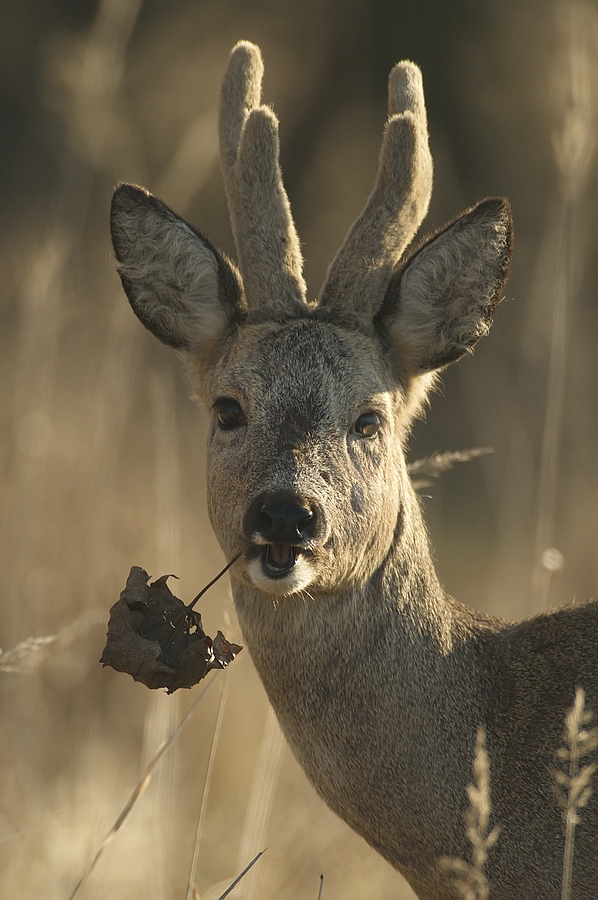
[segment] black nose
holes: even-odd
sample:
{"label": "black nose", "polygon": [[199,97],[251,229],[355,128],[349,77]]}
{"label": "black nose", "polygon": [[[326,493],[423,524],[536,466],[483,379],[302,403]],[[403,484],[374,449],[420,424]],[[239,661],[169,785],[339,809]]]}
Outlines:
{"label": "black nose", "polygon": [[308,540],[314,536],[317,516],[314,508],[302,498],[294,494],[283,492],[262,494],[252,503],[245,520],[245,531],[249,537],[257,532],[264,539],[272,543],[295,543]]}

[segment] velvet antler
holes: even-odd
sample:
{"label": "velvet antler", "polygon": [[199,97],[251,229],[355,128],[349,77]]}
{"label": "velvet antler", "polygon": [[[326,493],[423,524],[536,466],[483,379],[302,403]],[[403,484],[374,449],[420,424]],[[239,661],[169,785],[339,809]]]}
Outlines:
{"label": "velvet antler", "polygon": [[427,125],[421,71],[412,62],[401,62],[394,67],[389,77],[388,100],[389,119],[386,125],[375,186],[362,212],[352,226],[331,265],[320,298],[321,305],[340,306],[350,309],[367,319],[376,313],[383,299],[394,268],[426,215],[432,190],[432,161],[428,144]]}
{"label": "velvet antler", "polygon": [[302,273],[302,259],[299,241],[292,218],[288,199],[282,181],[279,163],[278,120],[270,108],[260,105],[263,65],[259,47],[243,40],[233,48],[223,82],[220,106],[220,144],[222,165],[232,224],[247,302],[250,309],[258,307],[293,312],[297,306],[305,303],[306,288]]}

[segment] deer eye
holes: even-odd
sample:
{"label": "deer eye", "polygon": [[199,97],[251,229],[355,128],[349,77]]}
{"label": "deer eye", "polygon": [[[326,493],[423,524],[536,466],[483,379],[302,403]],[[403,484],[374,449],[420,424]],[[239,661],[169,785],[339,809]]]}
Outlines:
{"label": "deer eye", "polygon": [[218,398],[215,402],[213,407],[216,413],[219,426],[223,431],[232,430],[246,423],[246,420],[240,405],[237,401],[231,398]]}
{"label": "deer eye", "polygon": [[372,412],[368,412],[360,416],[355,423],[354,428],[356,433],[364,437],[372,437],[376,435],[381,427],[381,423],[378,415]]}

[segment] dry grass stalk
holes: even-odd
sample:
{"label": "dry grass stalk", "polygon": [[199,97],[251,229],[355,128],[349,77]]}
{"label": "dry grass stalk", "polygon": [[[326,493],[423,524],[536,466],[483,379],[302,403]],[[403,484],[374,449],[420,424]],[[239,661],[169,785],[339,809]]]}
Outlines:
{"label": "dry grass stalk", "polygon": [[233,890],[238,884],[241,880],[246,874],[254,865],[263,854],[267,848],[264,848],[264,850],[260,851],[237,877],[231,884],[227,889],[217,900],[224,900]]}
{"label": "dry grass stalk", "polygon": [[56,634],[25,638],[11,649],[4,651],[0,650],[0,673],[23,674],[27,675],[34,674],[47,659],[52,646],[52,654],[59,653],[69,647],[95,626],[99,624],[104,624],[105,616],[105,610],[97,608],[87,610],[68,624],[62,627]]}
{"label": "dry grass stalk", "polygon": [[566,829],[561,900],[570,900],[576,827],[580,822],[580,810],[585,807],[593,791],[590,781],[597,767],[594,762],[581,767],[581,759],[598,748],[598,726],[590,729],[583,728],[592,721],[593,716],[591,712],[585,709],[585,693],[582,687],[578,687],[573,705],[566,715],[563,736],[564,745],[556,751],[557,758],[567,764],[567,771],[552,770],[553,785],[558,802],[561,807]]}
{"label": "dry grass stalk", "polygon": [[486,747],[486,730],[480,725],[477,732],[476,749],[473,768],[475,783],[468,785],[467,790],[470,803],[466,816],[466,834],[472,846],[472,864],[457,858],[444,857],[440,861],[441,867],[448,872],[452,872],[455,878],[455,888],[464,900],[489,900],[489,886],[484,871],[488,852],[497,840],[500,828],[496,827],[488,832],[490,813],[490,786],[489,763]]}
{"label": "dry grass stalk", "polygon": [[[254,852],[257,846],[263,845],[265,838],[268,821],[271,811],[273,798],[279,774],[283,747],[283,735],[273,710],[270,706],[266,714],[266,720],[246,813],[237,861],[237,867]],[[252,900],[254,889],[253,874],[244,884],[242,894],[247,900]]]}
{"label": "dry grass stalk", "polygon": [[90,860],[76,885],[67,900],[72,900],[89,878],[106,847],[121,828],[130,814],[135,804],[149,784],[154,770],[166,751],[173,743],[190,720],[201,702],[214,683],[215,675],[199,695],[178,725],[162,743],[149,762],[142,776],[116,820],[102,841],[96,852]]}
{"label": "dry grass stalk", "polygon": [[322,873],[320,876],[319,890],[317,900],[321,900],[323,888],[324,879],[324,875]]}
{"label": "dry grass stalk", "polygon": [[48,635],[39,637],[30,637],[23,640],[10,650],[4,652],[0,651],[0,672],[13,673],[32,673],[45,658],[45,649],[56,641],[58,635]]}
{"label": "dry grass stalk", "polygon": [[221,729],[228,690],[229,681],[228,670],[224,680],[220,701],[218,715],[214,731],[206,775],[200,811],[198,819],[194,849],[187,890],[186,900],[194,900],[197,890],[195,883],[195,878],[199,854],[199,849],[207,805],[213,770]]}
{"label": "dry grass stalk", "polygon": [[409,464],[408,468],[414,487],[418,489],[429,486],[431,478],[436,478],[453,467],[458,463],[467,462],[482,455],[494,452],[491,448],[478,447],[457,451],[447,451],[443,453],[437,453],[431,456],[416,460]]}
{"label": "dry grass stalk", "polygon": [[536,562],[532,583],[536,611],[547,607],[551,579],[555,570],[545,564],[545,550],[553,546],[554,540],[558,480],[568,371],[571,355],[569,336],[571,312],[576,302],[583,262],[579,229],[581,212],[586,201],[584,190],[590,174],[595,152],[593,61],[596,51],[595,36],[597,32],[598,17],[591,5],[582,1],[556,7],[565,13],[567,19],[563,44],[566,49],[563,77],[567,98],[561,125],[553,137],[553,151],[559,174],[559,207],[557,213],[558,232],[554,258],[554,295],[552,299],[552,323],[544,428],[540,465],[538,510],[535,547]]}

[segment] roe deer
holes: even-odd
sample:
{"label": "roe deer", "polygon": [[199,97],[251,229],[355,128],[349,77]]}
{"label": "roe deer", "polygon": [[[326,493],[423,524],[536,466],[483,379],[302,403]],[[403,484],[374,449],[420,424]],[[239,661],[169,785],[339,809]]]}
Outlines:
{"label": "roe deer", "polygon": [[[400,62],[390,74],[388,118],[375,188],[331,265],[318,302],[307,301],[300,249],[279,167],[278,122],[271,109],[260,104],[262,63],[258,47],[241,41],[232,52],[222,87],[220,117],[222,164],[240,270],[198,232],[142,188],[124,184],[114,192],[111,233],[123,287],[140,322],[185,359],[194,392],[212,413],[208,450],[209,513],[226,558],[243,552],[231,570],[234,600],[246,642],[287,739],[305,772],[327,804],[406,877],[421,900],[455,898],[454,881],[437,862],[444,856],[470,858],[464,820],[478,726],[485,726],[490,760],[492,822],[502,829],[485,867],[494,900],[560,897],[564,828],[548,774],[578,682],[586,689],[589,705],[598,710],[598,604],[561,610],[513,625],[461,606],[444,592],[435,573],[418,500],[407,471],[403,448],[412,422],[439,370],[468,352],[488,329],[503,288],[511,253],[511,214],[505,199],[485,199],[407,255],[406,250],[426,214],[433,180],[421,76],[414,63]],[[598,894],[598,804],[592,796],[577,829],[573,897],[588,900]]]}

